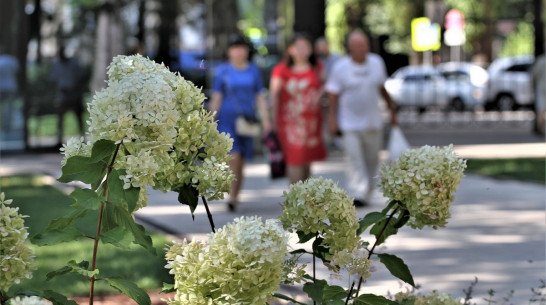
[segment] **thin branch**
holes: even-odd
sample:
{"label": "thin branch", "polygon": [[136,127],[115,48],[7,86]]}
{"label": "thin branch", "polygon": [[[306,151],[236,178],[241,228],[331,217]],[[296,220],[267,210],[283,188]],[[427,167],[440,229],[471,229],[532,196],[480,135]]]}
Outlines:
{"label": "thin branch", "polygon": [[353,280],[353,282],[350,289],[347,297],[345,303],[345,305],[347,305],[349,301],[351,295],[354,288],[355,283]]}
{"label": "thin branch", "polygon": [[213,233],[216,233],[216,231],[212,215],[209,209],[206,198],[202,194],[202,199],[206,210],[210,225]]}
{"label": "thin branch", "polygon": [[[392,219],[399,209],[399,206],[394,209],[394,210],[389,216],[386,221],[382,229],[376,239],[372,248],[369,252],[367,259],[369,260],[371,257],[378,243],[386,229],[389,223]],[[363,280],[362,275],[359,279],[359,281],[355,297],[359,297],[358,296]]]}
{"label": "thin branch", "polygon": [[[316,257],[314,249],[313,252],[313,283],[316,283]],[[315,238],[315,242],[318,238],[318,232],[317,231]],[[313,304],[316,305],[316,301],[313,301]]]}
{"label": "thin branch", "polygon": [[8,299],[5,299],[3,295],[1,289],[0,292],[0,303],[1,305],[5,305],[7,300]]}
{"label": "thin branch", "polygon": [[[102,221],[105,202],[101,201],[98,218],[96,231],[94,241],[93,255],[92,262],[91,271],[95,270],[96,266],[97,254]],[[108,167],[103,190],[102,197],[106,198],[108,190],[108,179],[111,172],[113,168],[113,165],[117,156],[121,143],[116,145],[116,149],[114,153],[111,161]],[[93,305],[94,294],[94,290],[95,276],[93,275],[90,280],[89,297],[89,305]]]}

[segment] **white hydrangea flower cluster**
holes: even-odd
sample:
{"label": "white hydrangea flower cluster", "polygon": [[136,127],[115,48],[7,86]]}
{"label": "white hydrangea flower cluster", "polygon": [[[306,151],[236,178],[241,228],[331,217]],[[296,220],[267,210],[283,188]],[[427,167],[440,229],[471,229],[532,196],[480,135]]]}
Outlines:
{"label": "white hydrangea flower cluster", "polygon": [[445,293],[441,293],[435,290],[426,295],[421,295],[419,294],[415,295],[410,292],[400,292],[395,295],[395,301],[402,302],[403,304],[426,305],[459,305],[463,303],[463,300],[457,299]]}
{"label": "white hydrangea flower cluster", "polygon": [[53,304],[51,302],[44,299],[42,299],[36,296],[26,296],[24,297],[18,297],[10,299],[8,304],[13,305],[49,305]]}
{"label": "white hydrangea flower cluster", "polygon": [[61,162],[63,166],[66,164],[66,160],[70,157],[75,156],[83,156],[90,157],[91,153],[92,146],[90,142],[85,142],[83,137],[78,138],[74,137],[69,139],[66,144],[64,144],[60,149],[61,153],[65,155],[65,156]]}
{"label": "white hydrangea flower cluster", "polygon": [[356,275],[360,278],[366,279],[371,276],[370,269],[371,265],[371,261],[364,255],[364,250],[356,248],[351,251],[346,249],[339,251],[335,253],[332,259],[332,265],[337,266],[341,266],[348,271],[349,275]]}
{"label": "white hydrangea flower cluster", "polygon": [[436,228],[445,226],[450,215],[449,208],[454,198],[454,194],[463,176],[463,172],[466,167],[466,160],[461,159],[454,153],[452,145],[443,148],[432,146],[424,146],[420,148],[408,150],[396,161],[383,166],[380,171],[380,186],[385,197],[402,202],[410,213],[410,219],[408,223],[412,228],[422,228],[427,225]]}
{"label": "white hydrangea flower cluster", "polygon": [[283,204],[283,213],[280,219],[284,228],[292,231],[299,231],[305,234],[313,234],[318,232],[319,236],[324,238],[323,245],[329,249],[330,258],[337,252],[347,249],[354,249],[360,247],[359,243],[360,239],[356,234],[359,225],[356,217],[357,213],[352,203],[352,199],[347,196],[344,190],[331,180],[319,177],[317,178],[311,178],[303,182],[292,184],[288,192],[284,192],[282,196],[286,198]]}
{"label": "white hydrangea flower cluster", "polygon": [[18,284],[24,279],[28,279],[32,277],[31,270],[35,267],[33,266],[34,258],[34,252],[24,243],[28,236],[27,228],[24,225],[24,217],[28,217],[18,213],[19,208],[7,207],[12,203],[11,199],[6,200],[3,191],[0,195],[0,236],[1,240],[0,245],[0,291],[6,291],[14,284]]}
{"label": "white hydrangea flower cluster", "polygon": [[125,169],[127,174],[121,178],[125,188],[150,186],[165,192],[179,189],[187,185],[192,185],[203,195],[210,199],[223,199],[223,193],[229,190],[233,175],[229,169],[228,164],[232,141],[225,133],[219,134],[213,115],[203,108],[205,97],[197,87],[177,74],[172,73],[164,66],[138,55],[132,56],[116,56],[108,68],[108,87],[96,93],[88,108],[90,115],[89,121],[91,142],[84,144],[82,140],[71,140],[64,148],[65,158],[76,155],[89,155],[91,144],[100,139],[107,139],[123,145],[118,154],[114,167]]}
{"label": "white hydrangea flower cluster", "polygon": [[268,219],[264,224],[260,217],[241,217],[226,225],[215,233],[210,235],[208,242],[200,242],[196,241],[176,243],[167,251],[166,257],[168,262],[166,266],[174,276],[177,293],[173,299],[167,300],[168,304],[265,304],[275,291],[279,289],[282,278],[283,266],[287,249],[288,235],[280,226],[276,220]]}

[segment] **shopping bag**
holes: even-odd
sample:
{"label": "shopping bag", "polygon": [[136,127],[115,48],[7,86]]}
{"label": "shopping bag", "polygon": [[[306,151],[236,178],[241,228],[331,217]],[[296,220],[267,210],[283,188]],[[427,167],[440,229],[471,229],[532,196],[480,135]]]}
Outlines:
{"label": "shopping bag", "polygon": [[268,149],[267,154],[267,158],[269,162],[270,170],[270,175],[271,179],[281,178],[286,176],[286,165],[283,153],[278,139],[276,133],[270,132],[262,138],[262,142]]}
{"label": "shopping bag", "polygon": [[396,161],[406,150],[410,148],[410,146],[403,133],[399,126],[392,126],[390,132],[388,144],[389,157],[389,161]]}
{"label": "shopping bag", "polygon": [[235,130],[236,134],[240,136],[253,137],[259,136],[259,135],[261,131],[259,121],[253,118],[246,116],[241,115],[236,118],[236,123]]}

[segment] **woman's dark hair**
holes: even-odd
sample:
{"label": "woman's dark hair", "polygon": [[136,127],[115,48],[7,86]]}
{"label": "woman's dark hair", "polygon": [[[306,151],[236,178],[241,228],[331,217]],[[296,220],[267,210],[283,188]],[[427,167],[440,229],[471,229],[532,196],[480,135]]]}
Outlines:
{"label": "woman's dark hair", "polygon": [[318,63],[318,61],[314,51],[312,41],[310,37],[307,34],[303,33],[297,33],[293,35],[293,36],[288,42],[285,53],[285,60],[286,64],[288,67],[292,67],[294,65],[294,61],[292,57],[288,54],[288,49],[297,41],[302,39],[307,40],[311,48],[311,53],[309,57],[309,62],[313,67],[317,67]]}
{"label": "woman's dark hair", "polygon": [[[242,46],[247,47],[248,51],[248,56],[247,61],[251,61],[253,56],[255,52],[255,49],[252,44],[244,35],[240,34],[233,34],[229,36],[228,49],[234,46]],[[226,60],[227,58],[227,51],[226,53]]]}

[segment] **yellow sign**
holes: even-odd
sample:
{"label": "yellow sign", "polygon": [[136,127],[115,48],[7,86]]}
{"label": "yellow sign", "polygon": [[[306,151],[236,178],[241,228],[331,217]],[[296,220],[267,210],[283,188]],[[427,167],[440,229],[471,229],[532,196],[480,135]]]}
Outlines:
{"label": "yellow sign", "polygon": [[439,49],[441,45],[441,28],[439,24],[435,23],[431,23],[429,19],[425,17],[417,18],[412,20],[411,25],[412,48],[416,51],[427,51],[431,50],[435,51]]}

